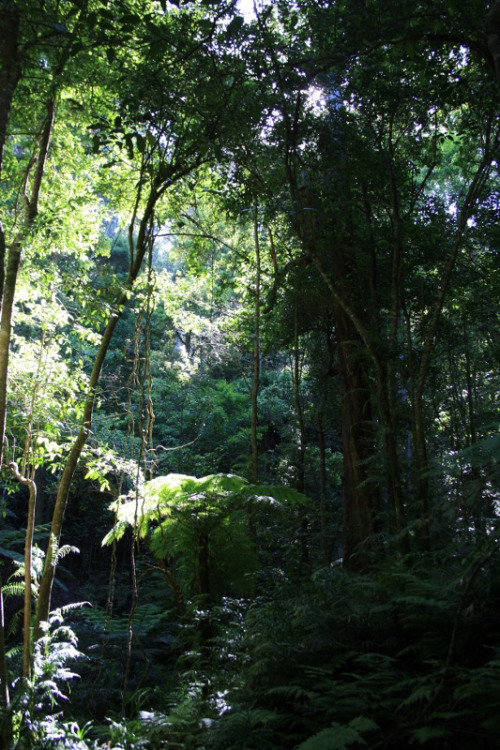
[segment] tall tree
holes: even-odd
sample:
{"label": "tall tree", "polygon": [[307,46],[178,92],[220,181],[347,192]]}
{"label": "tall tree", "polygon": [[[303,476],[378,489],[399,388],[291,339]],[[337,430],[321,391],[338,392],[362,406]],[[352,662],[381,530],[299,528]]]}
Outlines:
{"label": "tall tree", "polygon": [[[400,388],[407,388],[401,363],[417,352],[405,352],[401,327],[408,289],[406,271],[414,261],[417,229],[429,203],[435,200],[443,206],[439,221],[453,225],[448,263],[438,269],[430,315],[425,317],[424,343],[418,346],[420,375],[410,394],[413,411],[413,435],[419,483],[419,512],[425,517],[429,512],[429,495],[426,426],[422,408],[429,363],[435,351],[436,334],[457,256],[469,228],[477,202],[489,192],[488,181],[494,173],[497,135],[491,119],[496,110],[490,79],[482,71],[485,62],[491,67],[491,56],[482,36],[483,18],[477,8],[458,13],[451,9],[417,8],[409,1],[405,15],[395,22],[388,4],[381,2],[324,8],[317,4],[300,4],[300,14],[284,3],[266,7],[256,17],[255,32],[266,55],[253,58],[254,70],[265,70],[274,83],[266,121],[266,141],[272,164],[280,164],[289,192],[288,200],[275,176],[268,179],[280,201],[309,259],[331,291],[343,402],[344,463],[344,562],[350,568],[365,568],[369,558],[360,553],[387,513],[401,533],[408,513],[413,518],[416,508],[405,507],[401,477],[398,416]],[[447,133],[459,133],[461,124],[475,134],[468,153],[472,171],[454,162],[462,196],[436,198],[446,152]],[[481,108],[472,103],[477,86],[484,91]],[[475,23],[474,33],[465,34],[465,15]],[[458,205],[454,223],[444,206]],[[381,455],[386,479],[378,468]],[[313,96],[324,97],[316,107]]]}
{"label": "tall tree", "polygon": [[[8,395],[8,365],[14,296],[23,248],[46,217],[39,216],[40,200],[48,160],[57,169],[59,159],[64,159],[64,151],[51,149],[50,138],[59,112],[73,109],[69,128],[76,128],[80,141],[90,153],[89,130],[97,163],[107,160],[108,172],[100,187],[107,200],[126,219],[128,242],[128,272],[101,310],[95,353],[83,402],[79,407],[80,425],[64,460],[53,512],[49,542],[37,603],[35,640],[42,635],[42,623],[48,620],[62,526],[74,474],[91,431],[99,380],[112,337],[140,274],[145,255],[150,251],[158,227],[165,218],[160,205],[166,192],[194,172],[202,164],[220,156],[222,145],[240,138],[240,130],[234,126],[234,111],[241,105],[233,42],[241,24],[227,25],[230,4],[207,10],[203,3],[189,3],[189,7],[173,8],[164,14],[154,2],[117,2],[97,13],[85,4],[57,6],[46,15],[42,8],[36,9],[50,25],[48,31],[25,41],[32,29],[31,8],[20,4],[13,11],[2,9],[19,40],[2,35],[3,86],[5,125],[11,147],[9,154],[11,168],[18,152],[22,155],[26,146],[16,139],[15,126],[29,120],[25,96],[14,97],[19,88],[18,57],[29,49],[31,57],[24,59],[24,94],[33,84],[31,77],[39,67],[45,75],[40,105],[40,126],[31,139],[32,154],[21,180],[21,192],[24,196],[24,221],[18,226],[17,207],[8,194],[5,206],[15,206],[8,215],[11,238],[2,230],[2,247],[8,247],[7,273],[3,289],[0,384],[0,414],[4,425]],[[44,201],[44,212],[50,214],[50,196]],[[16,177],[13,168],[8,179]],[[60,16],[61,7],[68,15]]]}

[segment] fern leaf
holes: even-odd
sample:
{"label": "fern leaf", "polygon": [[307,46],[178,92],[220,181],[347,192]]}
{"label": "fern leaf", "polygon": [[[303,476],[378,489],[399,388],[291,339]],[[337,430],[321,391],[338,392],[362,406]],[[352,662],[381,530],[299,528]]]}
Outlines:
{"label": "fern leaf", "polygon": [[362,744],[366,745],[367,743],[355,729],[349,726],[336,725],[336,726],[322,730],[299,745],[298,750],[344,750],[355,744]]}
{"label": "fern leaf", "polygon": [[440,686],[434,682],[429,682],[427,681],[420,684],[411,692],[409,696],[400,703],[399,708],[403,708],[412,706],[423,701],[428,702],[433,698]]}
{"label": "fern leaf", "polygon": [[63,558],[67,555],[71,553],[80,554],[80,550],[76,546],[70,545],[64,545],[58,549],[57,555],[58,559],[62,559]]}
{"label": "fern leaf", "polygon": [[24,594],[24,590],[25,586],[23,581],[15,581],[10,583],[9,583],[2,587],[2,592],[5,597],[13,596],[17,596],[17,595],[21,596]]}
{"label": "fern leaf", "polygon": [[110,545],[114,541],[119,541],[123,536],[128,526],[128,522],[124,520],[118,520],[114,527],[106,534],[101,543],[102,546],[106,546]]}
{"label": "fern leaf", "polygon": [[443,727],[435,727],[425,726],[417,729],[413,730],[411,734],[417,741],[420,745],[424,745],[428,741],[432,739],[440,739],[450,735],[450,731]]}

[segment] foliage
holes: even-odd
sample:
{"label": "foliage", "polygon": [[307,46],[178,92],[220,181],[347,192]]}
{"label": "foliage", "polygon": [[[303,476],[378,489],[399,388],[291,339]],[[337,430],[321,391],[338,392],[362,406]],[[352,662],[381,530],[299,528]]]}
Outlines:
{"label": "foliage", "polygon": [[[390,2],[256,2],[249,16],[233,2],[205,0],[21,0],[0,3],[0,444],[3,476],[1,554],[0,681],[1,744],[21,747],[218,748],[442,748],[493,747],[498,733],[498,524],[499,502],[498,169],[499,3],[402,0],[396,17]],[[54,606],[81,599],[83,590],[95,606],[69,627]],[[54,582],[58,560],[76,544],[83,550],[79,563],[69,561]],[[76,634],[86,655],[75,680]],[[26,619],[15,602],[25,593]]]}
{"label": "foliage", "polygon": [[252,484],[238,475],[218,474],[198,478],[177,474],[170,474],[145,483],[142,495],[116,507],[116,526],[105,537],[102,544],[108,544],[121,538],[127,527],[133,526],[139,539],[147,537],[149,549],[158,561],[175,561],[175,568],[187,592],[210,595],[232,588],[240,593],[249,593],[254,586],[258,567],[257,552],[251,530],[258,522],[260,511],[269,508],[280,510],[307,503],[307,498],[292,488]]}
{"label": "foliage", "polygon": [[[251,608],[247,620],[246,642],[248,650],[243,685],[226,698],[232,708],[216,725],[216,746],[236,748],[244,733],[247,747],[344,747],[358,743],[386,749],[417,742],[435,748],[444,736],[452,747],[468,747],[472,734],[479,748],[495,744],[492,717],[500,696],[494,687],[485,705],[481,680],[492,688],[491,677],[498,670],[494,616],[498,578],[498,559],[488,562],[467,592],[464,602],[464,564],[457,556],[445,561],[425,557],[391,562],[364,579],[354,579],[339,568],[317,574],[308,587],[280,592],[271,602]],[[265,720],[250,725],[249,701],[256,719],[260,711]],[[485,586],[491,593],[484,599]]]}
{"label": "foliage", "polygon": [[74,672],[74,664],[85,656],[77,649],[77,639],[71,627],[64,622],[70,611],[81,608],[85,604],[76,604],[61,610],[52,611],[49,621],[44,628],[44,636],[35,645],[33,661],[33,672],[31,680],[19,679],[14,682],[14,693],[10,710],[13,715],[14,737],[14,747],[52,748],[56,749],[69,747],[85,750],[89,747],[83,739],[89,726],[80,729],[75,721],[65,721],[62,704],[68,700],[72,681],[78,678],[78,674]]}

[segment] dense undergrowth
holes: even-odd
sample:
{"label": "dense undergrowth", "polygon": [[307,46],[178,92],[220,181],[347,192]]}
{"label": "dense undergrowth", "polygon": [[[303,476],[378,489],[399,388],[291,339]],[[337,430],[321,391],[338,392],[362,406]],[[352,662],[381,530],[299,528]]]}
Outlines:
{"label": "dense undergrowth", "polygon": [[[144,587],[157,590],[156,600],[139,601],[135,610],[129,669],[125,668],[130,620],[125,612],[106,619],[100,611],[83,608],[80,612],[57,613],[36,657],[33,684],[11,703],[16,714],[17,740],[12,747],[86,750],[90,748],[233,750],[322,750],[363,747],[386,749],[417,747],[455,750],[495,748],[500,734],[500,665],[498,625],[500,570],[496,541],[491,536],[475,549],[455,546],[445,550],[386,558],[365,575],[348,574],[340,565],[320,569],[298,581],[271,571],[253,599],[222,599],[211,607],[201,599],[192,601],[184,619],[179,619],[155,580]],[[80,659],[77,655],[75,634],[79,636]]]}

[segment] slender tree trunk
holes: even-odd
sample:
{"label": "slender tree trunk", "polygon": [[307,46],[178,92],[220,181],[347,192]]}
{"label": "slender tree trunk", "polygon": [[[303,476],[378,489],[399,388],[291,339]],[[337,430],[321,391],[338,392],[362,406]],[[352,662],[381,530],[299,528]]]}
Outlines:
{"label": "slender tree trunk", "polygon": [[91,431],[94,407],[101,371],[117,324],[124,311],[134,284],[140,272],[144,256],[148,248],[149,232],[159,192],[152,186],[140,225],[135,246],[135,257],[131,257],[129,274],[125,287],[112,312],[102,336],[100,345],[97,352],[89,382],[80,428],[64,467],[56,497],[47,552],[40,587],[34,635],[34,641],[42,636],[41,623],[48,620],[54,579],[57,565],[57,556],[64,517],[72,481],[84,447]]}
{"label": "slender tree trunk", "polygon": [[252,481],[257,483],[259,474],[258,449],[258,396],[260,381],[260,308],[261,284],[260,280],[261,272],[260,243],[259,237],[258,216],[258,209],[256,205],[255,209],[254,226],[254,242],[256,261],[255,300],[254,325],[253,378],[251,392],[251,445],[252,467]]}
{"label": "slender tree trunk", "polygon": [[10,731],[11,727],[10,723],[7,719],[6,713],[10,702],[8,674],[5,652],[5,631],[4,608],[2,588],[3,583],[0,575],[0,738],[3,742],[3,747],[7,747],[10,740]]}
{"label": "slender tree trunk", "polygon": [[34,478],[37,488],[37,498],[35,516],[35,525],[42,525],[45,521],[45,501],[46,495],[45,488],[47,472],[45,466],[38,466],[35,472]]}
{"label": "slender tree trunk", "polygon": [[[297,474],[296,487],[300,492],[304,493],[305,489],[305,463],[307,444],[307,440],[304,416],[300,394],[301,367],[299,343],[299,336],[298,305],[299,301],[297,288],[295,289],[294,310],[294,342],[292,366],[292,381],[296,414],[299,430],[299,441],[297,461]],[[300,528],[300,540],[302,560],[303,564],[307,569],[310,565],[309,551],[307,542],[308,532],[308,525],[307,516],[303,508],[299,508]]]}
{"label": "slender tree trunk", "polygon": [[[47,115],[35,145],[36,158],[32,163],[35,167],[29,197],[25,195],[25,215],[22,229],[13,240],[8,255],[6,271],[4,275],[5,251],[5,240],[3,230],[0,223],[0,279],[2,295],[0,302],[1,306],[0,321],[0,469],[3,465],[8,393],[8,373],[14,301],[23,243],[26,236],[31,229],[38,213],[38,204],[53,123],[55,108],[55,101],[52,97],[47,104]],[[31,629],[31,590],[33,533],[36,508],[36,485],[34,479],[26,479],[20,476],[14,463],[10,467],[17,479],[29,487],[30,496],[25,544],[25,579],[23,675],[26,679],[30,679],[32,662],[31,653],[32,646]],[[6,656],[2,652],[0,660]],[[4,644],[0,642],[0,650]]]}
{"label": "slender tree trunk", "polygon": [[157,559],[157,563],[172,593],[178,614],[181,618],[185,618],[186,614],[186,606],[182,587],[172,571],[168,567],[168,562]]}
{"label": "slender tree trunk", "polygon": [[[474,380],[470,352],[470,344],[465,319],[463,325],[465,348],[466,382],[467,382],[467,415],[469,431],[469,445],[474,452],[477,441],[476,420],[474,398]],[[478,541],[483,538],[485,528],[484,516],[481,508],[483,492],[483,487],[481,473],[475,461],[475,457],[473,453],[471,463],[472,496],[471,500],[475,531]]]}
{"label": "slender tree trunk", "polygon": [[329,540],[329,533],[327,521],[327,499],[326,486],[327,482],[326,459],[326,449],[324,428],[323,421],[323,410],[321,407],[317,414],[318,434],[318,442],[320,461],[320,500],[321,546],[322,559],[325,566],[329,566],[331,559],[331,550]]}
{"label": "slender tree trunk", "polygon": [[384,435],[383,440],[389,495],[397,531],[401,532],[404,525],[404,509],[401,482],[401,475],[397,444],[398,425],[397,420],[396,397],[395,359],[398,349],[398,332],[401,309],[404,249],[403,244],[403,229],[398,189],[393,167],[392,124],[391,122],[390,137],[391,157],[388,162],[389,179],[392,207],[393,240],[391,274],[391,304],[389,334],[389,356],[385,365],[381,363],[378,369],[380,412]]}
{"label": "slender tree trunk", "polygon": [[15,91],[21,75],[21,64],[18,52],[19,20],[19,10],[14,3],[3,3],[0,7],[0,136],[0,179],[2,173],[3,155],[6,138],[11,106]]}
{"label": "slender tree trunk", "polygon": [[11,748],[12,736],[12,723],[9,708],[10,701],[9,688],[8,673],[5,652],[5,634],[4,611],[2,588],[3,583],[0,575],[0,747],[7,748]]}
{"label": "slender tree trunk", "polygon": [[21,247],[20,243],[15,242],[10,249],[4,287],[0,320],[0,441],[0,467],[3,463],[3,455],[6,423],[8,374],[9,356],[12,325],[12,314],[14,302],[14,298],[21,255]]}
{"label": "slender tree trunk", "polygon": [[340,380],[342,400],[342,425],[344,472],[343,487],[343,566],[352,571],[365,571],[369,564],[367,553],[373,545],[373,538],[376,528],[375,517],[379,509],[379,493],[376,483],[371,475],[373,471],[373,460],[376,454],[371,402],[371,391],[363,359],[363,346],[358,333],[350,319],[339,305],[335,305],[335,322],[339,361]]}
{"label": "slender tree trunk", "polygon": [[422,517],[427,518],[429,510],[429,496],[430,490],[428,461],[425,430],[424,403],[424,391],[430,366],[431,358],[440,318],[455,266],[458,254],[467,225],[467,221],[478,198],[487,176],[493,155],[487,146],[470,184],[458,218],[457,228],[449,257],[443,272],[437,298],[433,308],[424,341],[421,359],[414,394],[413,412],[414,416],[414,442],[416,451],[419,497]]}
{"label": "slender tree trunk", "polygon": [[35,482],[32,478],[23,481],[27,484],[29,491],[29,502],[27,523],[25,541],[25,580],[24,603],[24,638],[23,661],[23,676],[27,679],[31,679],[32,667],[32,639],[31,635],[32,621],[32,592],[31,587],[33,574],[32,571],[32,555],[35,515],[37,491]]}
{"label": "slender tree trunk", "polygon": [[27,478],[21,475],[15,462],[11,462],[9,466],[13,475],[18,482],[28,487],[29,493],[29,500],[25,541],[24,564],[25,569],[24,578],[24,606],[23,627],[24,631],[23,640],[23,677],[27,680],[31,679],[32,665],[32,640],[31,636],[32,594],[32,555],[36,500],[36,485],[33,478]]}
{"label": "slender tree trunk", "polygon": [[[23,238],[32,225],[37,213],[39,195],[53,119],[53,106],[42,129],[37,164],[30,199],[27,203],[23,231],[14,238],[7,259],[4,229],[0,220],[0,427],[0,470],[3,466],[7,403],[8,364],[12,324],[12,313]],[[0,9],[0,180],[2,175],[4,150],[11,108],[16,88],[21,76],[21,63],[18,46],[20,20],[18,7],[13,3],[3,3]],[[23,674],[27,678],[31,672],[31,560],[33,527],[36,497],[36,484],[32,481],[29,486],[30,496],[30,507],[28,515],[28,528],[25,545],[25,568],[30,578],[29,584],[25,583],[25,596]],[[9,747],[12,733],[12,725],[6,713],[9,702],[9,695],[5,654],[3,599],[0,589],[0,680],[1,684],[0,701],[3,711],[1,737],[4,746]]]}
{"label": "slender tree trunk", "polygon": [[198,593],[202,596],[206,597],[207,601],[210,597],[211,592],[210,581],[210,563],[209,540],[209,533],[208,529],[203,529],[198,540]]}
{"label": "slender tree trunk", "polygon": [[[397,444],[397,419],[394,392],[393,365],[388,363],[387,370],[381,363],[377,373],[378,387],[379,412],[383,433],[384,458],[390,507],[390,512],[393,518],[393,525],[397,532],[401,534],[405,524],[405,516],[401,481],[400,462]],[[408,551],[408,539],[404,534],[401,539],[402,551]]]}
{"label": "slender tree trunk", "polygon": [[[24,239],[32,228],[38,212],[38,206],[50,139],[52,132],[56,103],[56,92],[60,77],[69,58],[73,43],[73,38],[86,11],[87,0],[83,0],[79,17],[61,52],[58,63],[53,70],[53,86],[46,104],[47,114],[35,144],[33,156],[26,175],[24,200],[25,206],[25,216],[22,229],[10,244],[9,256],[6,260],[6,245],[3,227],[0,220],[0,303],[1,307],[0,330],[0,470],[3,464],[3,456],[7,403],[8,362],[11,331],[12,310],[16,283]],[[19,30],[20,22],[19,9],[14,2],[3,2],[0,7],[0,177],[1,180],[4,149],[13,97],[22,72],[19,51]],[[28,196],[27,191],[28,177],[34,166],[32,184]]]}
{"label": "slender tree trunk", "polygon": [[367,570],[368,559],[361,549],[370,547],[376,527],[375,518],[380,509],[380,494],[372,475],[373,461],[377,455],[376,441],[372,415],[371,386],[366,367],[366,357],[371,361],[378,374],[380,370],[380,362],[369,333],[352,303],[346,296],[350,276],[343,247],[336,245],[332,250],[333,275],[328,272],[313,246],[308,249],[314,263],[332,294],[336,344],[338,349],[340,381],[342,401],[342,425],[344,468],[343,487],[343,563],[346,569],[361,571]]}
{"label": "slender tree trunk", "polygon": [[[359,356],[363,346],[377,369],[379,360],[370,335],[359,314],[359,305],[352,291],[352,278],[357,272],[349,264],[349,248],[345,246],[356,234],[349,199],[349,176],[347,170],[345,184],[345,232],[318,237],[322,230],[315,214],[308,211],[310,201],[304,198],[297,181],[297,171],[293,168],[296,161],[297,128],[302,97],[298,94],[293,121],[285,104],[282,109],[286,135],[284,165],[292,202],[298,208],[292,221],[298,237],[304,244],[313,262],[332,294],[342,399],[342,424],[344,467],[343,490],[343,564],[346,569],[364,571],[368,566],[368,558],[364,553],[369,539],[373,537],[375,526],[374,517],[379,508],[379,492],[370,478],[370,463],[377,454],[371,411],[371,389],[364,365]],[[318,250],[321,240],[324,247],[333,242],[330,255],[331,271],[326,268]],[[274,49],[269,49],[278,78],[280,89],[285,91]]]}
{"label": "slender tree trunk", "polygon": [[299,344],[298,305],[298,293],[295,289],[294,310],[294,341],[292,371],[292,381],[296,414],[299,430],[299,442],[297,466],[297,489],[303,493],[305,486],[305,458],[307,446],[307,440],[304,417],[300,392],[301,369]]}
{"label": "slender tree trunk", "polygon": [[41,623],[48,620],[54,578],[57,565],[57,556],[63,521],[73,477],[85,444],[91,432],[92,417],[101,370],[115,329],[128,298],[127,292],[122,295],[115,310],[111,315],[102,338],[90,379],[84,410],[84,414],[80,428],[69,455],[66,461],[57,492],[44,568],[40,585],[35,631],[35,641],[42,637]]}
{"label": "slender tree trunk", "polygon": [[[21,258],[23,242],[28,233],[31,229],[37,216],[41,187],[53,124],[55,109],[55,101],[52,97],[47,103],[47,115],[39,135],[35,149],[36,160],[31,189],[29,195],[25,195],[25,214],[23,226],[13,241],[8,254],[7,265],[3,286],[3,296],[1,302],[0,329],[0,466],[2,465],[7,409],[8,372],[10,343],[12,328],[12,315],[18,274]],[[1,231],[0,244],[5,241]]]}

